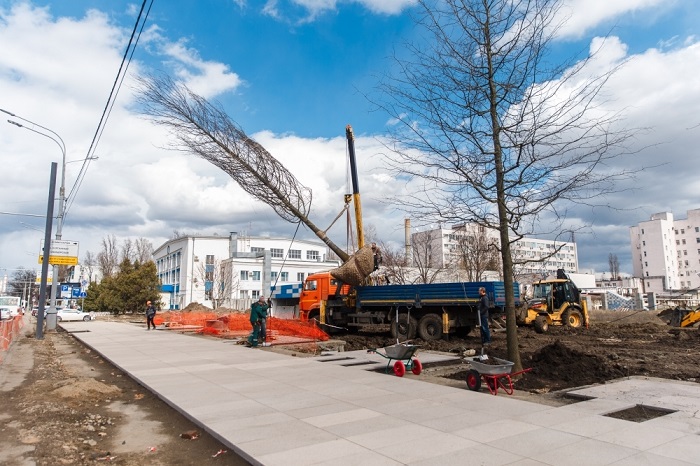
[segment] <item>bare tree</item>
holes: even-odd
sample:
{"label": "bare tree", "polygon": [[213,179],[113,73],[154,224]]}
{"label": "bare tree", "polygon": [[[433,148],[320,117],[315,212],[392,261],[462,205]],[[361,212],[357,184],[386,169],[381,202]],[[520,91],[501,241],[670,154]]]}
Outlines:
{"label": "bare tree", "polygon": [[181,84],[165,76],[141,80],[140,102],[144,105],[144,112],[154,118],[155,122],[168,128],[178,141],[172,146],[179,150],[194,154],[208,161],[228,174],[249,194],[273,208],[280,217],[292,223],[302,222],[322,240],[339,257],[345,262],[349,255],[327,237],[325,232],[315,225],[309,218],[312,196],[311,190],[302,185],[286,168],[259,144],[244,133],[220,107],[213,105]]}
{"label": "bare tree", "polygon": [[483,226],[477,225],[465,225],[453,230],[456,237],[456,265],[458,268],[466,271],[468,281],[482,281],[485,273],[488,271],[494,271],[500,269],[498,238],[489,237],[487,230]]}
{"label": "bare tree", "polygon": [[147,239],[142,237],[135,240],[134,244],[135,248],[135,258],[139,263],[143,264],[153,259],[153,248],[152,243]]}
{"label": "bare tree", "polygon": [[97,257],[90,251],[86,251],[82,264],[82,268],[86,271],[87,275],[88,282],[93,282],[93,278],[95,270],[98,264]]}
{"label": "bare tree", "polygon": [[418,276],[417,281],[424,284],[432,283],[443,273],[444,269],[442,258],[440,256],[442,252],[440,247],[436,252],[434,246],[435,242],[432,237],[429,231],[415,233],[412,236],[412,242],[413,264],[417,269]]}
{"label": "bare tree", "polygon": [[133,263],[136,259],[136,252],[134,243],[129,237],[123,240],[121,248],[121,260],[128,260]]}
{"label": "bare tree", "polygon": [[102,239],[102,250],[97,255],[97,263],[101,271],[103,277],[111,277],[118,271],[118,267],[120,262],[119,257],[119,253],[118,242],[115,236],[112,235]]}
{"label": "bare tree", "polygon": [[414,218],[428,217],[453,223],[469,221],[498,231],[506,299],[508,357],[521,369],[515,314],[511,244],[528,234],[555,232],[565,234],[567,212],[560,201],[572,201],[579,205],[592,205],[597,196],[614,191],[618,181],[632,174],[624,169],[617,170],[613,160],[631,132],[615,129],[620,116],[606,111],[601,103],[603,87],[613,70],[594,77],[585,76],[587,60],[555,66],[546,60],[548,49],[559,27],[558,0],[445,0],[441,2],[419,0],[422,14],[417,24],[432,40],[426,44],[409,45],[409,59],[397,59],[400,73],[381,84],[384,101],[377,104],[396,119],[391,165],[399,174],[414,180],[415,192],[399,201]]}
{"label": "bare tree", "polygon": [[232,291],[237,286],[238,278],[234,282],[233,271],[230,263],[217,259],[212,256],[208,256],[205,262],[200,261],[197,266],[196,271],[196,278],[200,280],[205,286],[205,299],[211,300],[213,308],[215,309],[222,305],[226,300],[230,299]]}
{"label": "bare tree", "polygon": [[611,279],[613,280],[618,279],[620,275],[619,270],[619,262],[618,258],[616,254],[610,253],[608,258],[609,270],[611,274]]}

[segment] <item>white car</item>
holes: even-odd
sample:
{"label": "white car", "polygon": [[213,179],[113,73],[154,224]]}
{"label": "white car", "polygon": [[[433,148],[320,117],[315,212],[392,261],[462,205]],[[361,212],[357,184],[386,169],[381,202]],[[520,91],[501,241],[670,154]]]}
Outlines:
{"label": "white car", "polygon": [[89,321],[93,319],[90,314],[77,309],[61,309],[57,311],[57,322],[68,321]]}
{"label": "white car", "polygon": [[9,307],[0,307],[0,320],[7,320],[12,318],[13,316],[12,309]]}

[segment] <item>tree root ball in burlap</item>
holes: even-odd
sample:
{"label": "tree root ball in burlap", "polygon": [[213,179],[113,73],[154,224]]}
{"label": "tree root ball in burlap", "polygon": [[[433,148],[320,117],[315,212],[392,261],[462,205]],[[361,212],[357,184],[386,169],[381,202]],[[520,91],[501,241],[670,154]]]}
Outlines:
{"label": "tree root ball in burlap", "polygon": [[371,246],[368,245],[363,247],[353,255],[341,266],[330,271],[331,276],[347,284],[355,286],[361,285],[364,279],[370,275],[374,268],[374,260]]}

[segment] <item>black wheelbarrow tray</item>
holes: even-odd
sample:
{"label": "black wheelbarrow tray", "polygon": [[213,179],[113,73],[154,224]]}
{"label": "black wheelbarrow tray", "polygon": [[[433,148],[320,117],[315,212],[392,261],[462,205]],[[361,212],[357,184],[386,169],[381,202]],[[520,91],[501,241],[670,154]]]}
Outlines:
{"label": "black wheelbarrow tray", "polygon": [[497,395],[499,388],[509,395],[512,395],[514,391],[512,378],[532,370],[533,369],[529,368],[516,372],[512,372],[514,363],[506,360],[494,357],[489,358],[496,364],[487,364],[482,361],[480,356],[464,358],[470,368],[467,372],[466,379],[467,387],[473,391],[479,391],[483,379],[492,395]]}
{"label": "black wheelbarrow tray", "polygon": [[383,352],[373,349],[368,350],[368,353],[374,353],[389,360],[384,372],[389,373],[392,367],[392,361],[395,361],[393,365],[393,372],[396,376],[401,377],[409,370],[418,376],[422,371],[422,365],[418,359],[413,356],[419,347],[419,345],[413,345],[402,343],[382,348]]}

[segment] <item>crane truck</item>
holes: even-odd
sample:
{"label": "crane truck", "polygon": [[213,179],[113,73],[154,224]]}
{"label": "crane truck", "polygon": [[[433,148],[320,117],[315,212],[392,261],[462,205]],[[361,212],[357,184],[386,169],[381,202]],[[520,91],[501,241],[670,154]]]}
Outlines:
{"label": "crane truck", "polygon": [[[358,264],[371,253],[364,241],[358,179],[355,158],[354,138],[352,128],[349,124],[346,131],[353,192],[352,197],[354,205],[359,250],[339,269],[313,274],[306,278],[300,296],[299,313],[302,320],[318,320],[327,330],[390,329],[393,337],[399,339],[413,339],[416,335],[425,340],[435,340],[454,334],[466,336],[474,328],[480,325],[478,308],[480,287],[485,287],[493,314],[501,314],[505,306],[505,288],[503,282],[477,282],[370,286],[364,284],[372,269],[357,265],[352,281],[339,271],[353,261]],[[516,300],[519,301],[519,288],[516,283]]]}
{"label": "crane truck", "polygon": [[[299,313],[302,320],[317,320],[327,331],[354,330],[390,331],[393,338],[408,340],[418,337],[428,341],[446,338],[450,335],[465,336],[480,325],[478,308],[479,304],[479,287],[485,287],[490,302],[492,315],[503,314],[505,305],[505,291],[503,282],[494,281],[396,285],[354,286],[343,284],[328,272],[321,272],[307,276],[300,294]],[[519,301],[519,287],[515,284],[516,302]]]}

